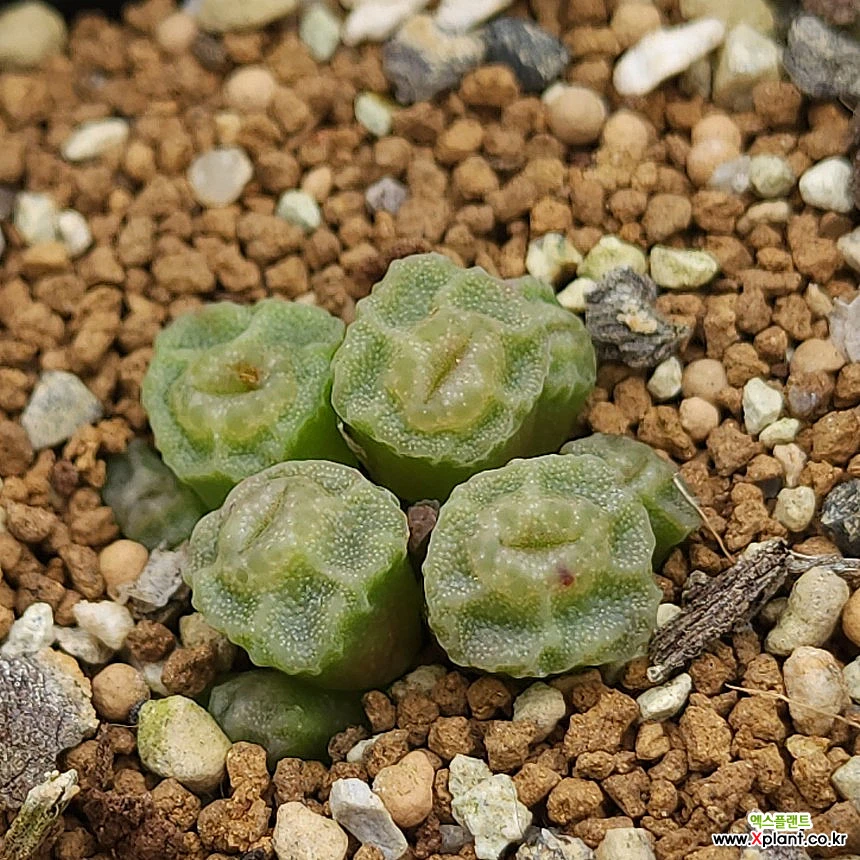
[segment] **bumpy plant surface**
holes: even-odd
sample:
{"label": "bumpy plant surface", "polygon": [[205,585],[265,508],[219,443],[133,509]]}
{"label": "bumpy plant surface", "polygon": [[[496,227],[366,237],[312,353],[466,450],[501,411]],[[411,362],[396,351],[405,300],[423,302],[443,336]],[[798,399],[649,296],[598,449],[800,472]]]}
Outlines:
{"label": "bumpy plant surface", "polygon": [[270,768],[284,757],[324,760],[328,759],[327,745],[330,738],[350,725],[357,725],[365,722],[359,695],[355,693],[325,691],[269,668],[246,672],[220,682],[212,688],[208,709],[232,742],[247,741],[261,745],[267,750]]}
{"label": "bumpy plant surface", "polygon": [[595,455],[550,455],[526,460],[516,460],[502,468],[477,475],[455,489],[442,509],[431,537],[423,570],[430,627],[452,660],[460,665],[522,677],[545,676],[578,667],[627,660],[637,654],[653,631],[660,594],[650,571],[654,540],[646,508],[619,481],[617,472]]}
{"label": "bumpy plant surface", "polygon": [[553,452],[569,437],[572,424],[595,380],[596,365],[594,349],[581,321],[558,304],[550,286],[530,277],[504,282],[477,268],[464,270],[439,254],[423,254],[395,261],[370,295],[357,303],[356,317],[334,359],[333,404],[371,477],[404,499],[447,498],[454,486],[480,471],[500,466],[513,458]]}
{"label": "bumpy plant surface", "polygon": [[178,318],[156,337],[153,359],[143,382],[142,397],[158,447],[166,463],[181,480],[193,488],[211,509],[221,504],[228,491],[242,479],[283,460],[320,458],[355,463],[337,428],[336,417],[330,405],[331,376],[330,361],[343,337],[344,323],[320,308],[271,298],[247,307],[228,302],[213,304]]}
{"label": "bumpy plant surface", "polygon": [[150,549],[162,546],[172,548],[188,538],[197,522],[208,511],[198,496],[190,489],[179,482],[174,474],[162,461],[157,452],[141,439],[134,439],[124,453],[115,455],[108,459],[106,481],[102,492],[105,503],[110,506],[124,536],[141,543]]}
{"label": "bumpy plant surface", "polygon": [[629,489],[647,509],[655,539],[654,561],[658,562],[663,560],[671,548],[681,542],[701,525],[701,520],[696,510],[677,485],[677,467],[659,456],[650,446],[628,437],[598,433],[568,443],[562,447],[561,454],[590,454],[600,457],[619,474],[621,484]]}
{"label": "bumpy plant surface", "polygon": [[356,470],[340,464],[313,460],[283,462],[241,482],[228,496],[222,508],[204,517],[193,531],[185,577],[193,592],[192,602],[211,625],[247,651],[254,662],[334,688],[361,689],[387,684],[405,670],[420,644],[420,588],[407,560],[408,521],[391,493],[373,485]]}

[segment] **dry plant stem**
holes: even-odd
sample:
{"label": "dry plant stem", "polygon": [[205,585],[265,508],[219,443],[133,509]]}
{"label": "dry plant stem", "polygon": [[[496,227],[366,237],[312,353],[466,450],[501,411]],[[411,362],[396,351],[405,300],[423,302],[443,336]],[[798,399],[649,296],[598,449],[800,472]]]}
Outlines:
{"label": "dry plant stem", "polygon": [[705,525],[715,539],[724,555],[734,564],[736,560],[733,555],[729,552],[721,537],[716,531],[705,513],[699,505],[697,501],[687,489],[679,475],[676,475],[673,480],[674,484],[679,491],[697,512]]}
{"label": "dry plant stem", "polygon": [[790,705],[794,704],[813,712],[828,717],[854,728],[860,727],[860,722],[850,719],[823,709],[817,708],[808,704],[798,702],[783,694],[768,690],[762,690],[729,684],[724,685],[729,690],[741,692],[750,695],[757,695],[776,700],[782,701]]}
{"label": "dry plant stem", "polygon": [[672,671],[703,653],[709,642],[738,628],[751,620],[771,598],[789,575],[798,575],[817,565],[825,565],[854,586],[860,583],[860,559],[845,559],[838,556],[806,556],[793,552],[783,539],[772,539],[746,551],[732,566],[716,577],[697,580],[687,594],[688,599],[680,614],[657,630],[650,644],[649,653],[652,664],[647,673],[650,681],[657,683],[667,678]]}
{"label": "dry plant stem", "polygon": [[650,643],[649,653],[652,664],[647,673],[650,681],[658,683],[667,678],[672,671],[701,654],[712,640],[728,633],[753,618],[780,587],[788,572],[789,549],[784,540],[774,539],[763,543],[746,552],[728,569],[709,581],[697,586],[679,615],[657,630]]}
{"label": "dry plant stem", "polygon": [[55,772],[48,774],[45,781],[30,790],[19,812],[0,846],[0,860],[30,860],[35,856],[70,801],[78,792],[76,770],[71,770],[64,773]]}

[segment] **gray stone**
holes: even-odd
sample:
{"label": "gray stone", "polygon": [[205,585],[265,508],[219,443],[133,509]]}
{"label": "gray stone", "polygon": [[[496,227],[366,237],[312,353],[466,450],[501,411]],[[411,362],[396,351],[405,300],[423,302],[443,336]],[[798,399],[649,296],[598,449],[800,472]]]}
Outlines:
{"label": "gray stone", "polygon": [[128,121],[121,118],[114,117],[86,122],[76,128],[61,146],[61,153],[66,160],[75,163],[90,160],[97,157],[107,151],[123,145],[129,136],[130,129]]}
{"label": "gray stone", "polygon": [[708,186],[728,193],[743,194],[750,188],[750,171],[752,159],[748,156],[743,155],[717,165],[708,181]]}
{"label": "gray stone", "polygon": [[820,514],[820,522],[823,529],[845,555],[851,557],[860,557],[860,478],[853,478],[834,487],[825,497]]}
{"label": "gray stone", "polygon": [[118,589],[120,602],[129,603],[136,613],[143,614],[152,612],[165,606],[182,585],[182,568],[187,558],[187,545],[183,545],[177,550],[152,549],[146,565],[137,579],[132,582],[124,584]]}
{"label": "gray stone", "polygon": [[860,703],[860,656],[844,667],[843,672],[843,679],[849,695],[854,702]]}
{"label": "gray stone", "polygon": [[651,837],[646,830],[639,828],[614,828],[606,831],[605,835],[595,852],[595,860],[655,860],[655,854],[652,847]]}
{"label": "gray stone", "polygon": [[366,189],[365,196],[366,203],[372,212],[384,211],[395,215],[408,197],[408,189],[406,185],[394,178],[387,176],[381,178]]}
{"label": "gray stone", "polygon": [[513,721],[530,720],[536,725],[535,741],[540,741],[546,738],[555,728],[565,715],[566,707],[564,696],[561,691],[542,682],[535,682],[527,688],[513,701]]}
{"label": "gray stone", "polygon": [[860,810],[860,756],[855,755],[833,772],[831,779],[832,783],[842,797],[850,801]]}
{"label": "gray stone", "polygon": [[666,247],[657,245],[652,248],[649,256],[650,274],[655,283],[662,288],[676,290],[691,290],[710,282],[719,271],[719,263],[712,255],[704,251]]}
{"label": "gray stone", "polygon": [[795,488],[784,488],[779,491],[773,513],[774,518],[792,532],[800,532],[805,530],[809,525],[815,513],[815,491],[809,486],[800,486]]}
{"label": "gray stone", "polygon": [[686,673],[681,673],[670,681],[645,691],[637,697],[640,713],[640,718],[643,722],[648,721],[661,721],[669,718],[680,711],[687,699],[692,689],[692,680],[690,675]]}
{"label": "gray stone", "polygon": [[746,383],[743,390],[742,401],[744,417],[744,422],[747,432],[755,436],[779,418],[785,405],[781,392],[770,386],[757,376]]}
{"label": "gray stone", "polygon": [[587,296],[585,323],[600,358],[605,361],[618,361],[631,367],[640,368],[653,367],[675,353],[681,343],[690,333],[688,327],[669,321],[654,308],[658,288],[651,279],[638,274],[629,267],[612,270],[601,279],[597,288]]}
{"label": "gray stone", "polygon": [[799,181],[800,196],[807,205],[844,214],[849,213],[855,208],[851,189],[852,175],[851,163],[844,157],[830,157],[819,162],[805,171]]}
{"label": "gray stone", "polygon": [[109,661],[116,652],[86,631],[78,627],[64,627],[55,625],[54,630],[56,642],[64,652],[91,666],[100,666]]}
{"label": "gray stone", "polygon": [[386,76],[394,87],[397,100],[405,104],[428,100],[444,90],[456,87],[467,72],[479,65],[483,58],[485,49],[483,41],[474,35],[454,35],[443,30],[428,15],[416,15],[410,19],[383,48],[383,65]]}
{"label": "gray stone", "polygon": [[664,402],[673,399],[681,392],[683,367],[677,357],[671,356],[660,363],[655,369],[647,384],[647,390],[658,402]]}
{"label": "gray stone", "polygon": [[845,261],[850,267],[856,271],[860,272],[860,226],[842,236],[837,240],[837,246]]}
{"label": "gray stone", "polygon": [[565,45],[554,36],[527,19],[503,17],[492,21],[483,31],[483,37],[486,48],[486,62],[505,64],[513,71],[525,92],[541,92],[562,74],[571,56]]}
{"label": "gray stone", "polygon": [[439,826],[441,842],[440,847],[440,853],[447,854],[457,854],[462,847],[473,842],[472,837],[468,830],[460,825],[454,824],[442,824]]}
{"label": "gray stone", "polygon": [[307,46],[312,57],[319,62],[326,62],[330,60],[340,43],[342,23],[340,19],[329,7],[326,3],[314,3],[305,8],[300,21],[299,32],[300,39]]}
{"label": "gray stone", "polygon": [[593,860],[595,854],[581,839],[559,833],[552,829],[544,828],[530,827],[523,845],[519,847],[515,856],[515,860]]}
{"label": "gray stone", "polygon": [[532,820],[532,813],[519,801],[515,784],[508,774],[495,774],[482,780],[463,794],[459,794],[452,800],[451,807],[454,818],[474,836],[476,857],[480,860],[498,860],[508,846],[521,842]]}
{"label": "gray stone", "polygon": [[104,414],[101,403],[76,375],[65,371],[44,371],[33,391],[21,417],[21,422],[33,447],[37,449],[52,447],[67,440],[81,427],[99,421]]}
{"label": "gray stone", "polygon": [[794,19],[788,33],[788,46],[783,57],[783,65],[796,86],[807,95],[819,98],[844,98],[852,101],[860,97],[860,43],[847,32],[836,30],[814,15],[800,15]]}
{"label": "gray stone", "polygon": [[378,796],[374,794],[365,782],[356,778],[336,779],[331,787],[329,802],[333,819],[351,833],[362,843],[378,848],[386,860],[397,860],[408,850],[408,844],[402,832],[394,823],[391,816]]}
{"label": "gray stone", "polygon": [[459,754],[450,761],[449,768],[448,789],[454,799],[467,793],[482,781],[489,778],[492,774],[487,764],[483,760]]}
{"label": "gray stone", "polygon": [[187,176],[196,199],[203,205],[209,207],[220,207],[229,205],[236,201],[253,175],[253,165],[244,150],[238,147],[224,147],[210,150],[197,157],[188,168]]}
{"label": "gray stone", "polygon": [[186,697],[174,695],[163,699],[147,701],[140,709],[138,720],[138,751],[142,764],[148,769],[159,776],[176,779],[191,791],[204,793],[213,791],[221,781],[225,772],[226,755],[232,744],[210,714],[195,702]]}
{"label": "gray stone", "polygon": [[272,836],[274,850],[279,860],[345,860],[348,848],[348,836],[336,822],[309,809],[300,802],[292,801],[278,806],[276,823]]}
{"label": "gray stone", "polygon": [[769,633],[766,640],[766,650],[770,653],[782,656],[787,655],[803,644],[817,647],[823,645],[832,634],[838,622],[841,611],[850,594],[848,586],[838,575],[824,567],[814,567],[801,575],[792,587],[787,604],[776,625]]}
{"label": "gray stone", "polygon": [[16,657],[34,654],[51,645],[55,639],[52,607],[48,603],[37,602],[30,605],[12,625],[0,650],[0,655],[7,657]]}
{"label": "gray stone", "polygon": [[198,22],[203,29],[212,32],[227,32],[253,29],[264,26],[292,13],[298,7],[298,0],[240,0],[201,0],[197,14]]}
{"label": "gray stone", "polygon": [[758,83],[769,80],[779,80],[781,71],[780,60],[780,49],[774,41],[746,24],[739,24],[730,30],[720,51],[714,73],[713,86],[713,99],[716,104],[737,111],[752,109],[752,88]]}
{"label": "gray stone", "polygon": [[0,69],[28,69],[37,67],[46,57],[62,53],[67,41],[67,29],[63,17],[50,5],[40,2],[14,3],[0,13]]}
{"label": "gray stone", "polygon": [[850,303],[838,298],[834,300],[832,309],[828,318],[832,343],[853,363],[860,362],[860,296],[855,295]]}

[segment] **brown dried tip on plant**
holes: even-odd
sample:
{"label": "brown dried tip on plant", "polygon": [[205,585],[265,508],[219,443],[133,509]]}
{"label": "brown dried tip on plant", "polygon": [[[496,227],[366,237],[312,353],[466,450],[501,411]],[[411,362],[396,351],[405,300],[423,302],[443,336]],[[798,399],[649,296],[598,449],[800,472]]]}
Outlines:
{"label": "brown dried tip on plant", "polygon": [[789,574],[797,575],[819,564],[827,563],[840,576],[852,584],[860,575],[860,560],[826,556],[805,556],[792,552],[783,539],[774,539],[749,547],[735,563],[719,575],[711,578],[693,572],[690,577],[681,613],[656,631],[649,646],[650,667],[647,671],[648,679],[655,683],[662,682],[675,670],[702,654],[710,642],[741,627],[753,619],[778,590]]}

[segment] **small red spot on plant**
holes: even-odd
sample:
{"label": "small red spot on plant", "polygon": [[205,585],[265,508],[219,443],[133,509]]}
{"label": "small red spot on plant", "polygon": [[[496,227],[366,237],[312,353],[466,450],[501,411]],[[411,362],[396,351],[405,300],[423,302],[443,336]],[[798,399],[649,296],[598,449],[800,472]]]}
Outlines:
{"label": "small red spot on plant", "polygon": [[560,564],[557,569],[558,578],[561,585],[565,587],[572,585],[575,579],[575,574],[566,567]]}

